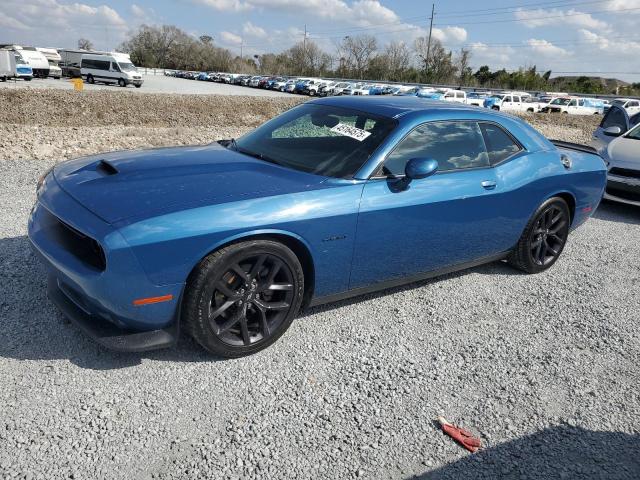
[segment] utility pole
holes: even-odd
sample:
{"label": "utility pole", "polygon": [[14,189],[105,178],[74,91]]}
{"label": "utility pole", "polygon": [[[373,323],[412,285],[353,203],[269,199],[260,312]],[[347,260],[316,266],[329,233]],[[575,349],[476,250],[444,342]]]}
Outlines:
{"label": "utility pole", "polygon": [[240,51],[241,61],[243,61],[243,46],[244,40],[242,37],[241,40]]}
{"label": "utility pole", "polygon": [[304,28],[304,32],[303,45],[303,49],[306,55],[306,48],[307,30],[307,26],[305,23]]}
{"label": "utility pole", "polygon": [[428,69],[428,65],[430,53],[431,41],[433,24],[434,14],[434,10],[435,6],[436,5],[432,4],[432,11],[430,19],[430,28],[429,32],[428,41],[427,53],[425,63],[425,69]]}

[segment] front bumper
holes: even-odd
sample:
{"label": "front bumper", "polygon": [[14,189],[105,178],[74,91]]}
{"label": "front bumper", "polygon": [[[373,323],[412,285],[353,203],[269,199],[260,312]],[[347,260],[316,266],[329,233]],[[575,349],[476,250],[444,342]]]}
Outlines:
{"label": "front bumper", "polygon": [[[118,231],[86,209],[60,188],[53,174],[49,174],[42,185],[38,199],[29,217],[28,234],[36,254],[47,269],[50,277],[49,288],[52,300],[73,320],[92,336],[107,347],[131,351],[137,349],[145,350],[169,345],[170,341],[163,332],[174,332],[180,317],[180,302],[184,284],[159,285],[152,282],[127,243]],[[138,305],[136,300],[170,296],[167,301]],[[102,251],[101,261],[95,262],[96,256],[89,246],[96,246],[90,241],[95,241]],[[122,338],[134,335],[129,341]]]}
{"label": "front bumper", "polygon": [[144,83],[144,80],[140,79],[128,79],[124,81],[127,85],[131,85],[140,86]]}
{"label": "front bumper", "polygon": [[86,311],[77,303],[73,299],[73,294],[67,291],[64,286],[55,275],[49,274],[47,293],[49,298],[63,313],[68,319],[94,341],[108,349],[121,352],[136,352],[160,349],[172,346],[176,343],[179,335],[179,322],[174,322],[169,328],[140,332],[133,331],[118,327]]}
{"label": "front bumper", "polygon": [[640,178],[624,177],[622,176],[609,174],[608,176],[607,185],[604,196],[605,199],[627,204],[638,206],[640,206]]}

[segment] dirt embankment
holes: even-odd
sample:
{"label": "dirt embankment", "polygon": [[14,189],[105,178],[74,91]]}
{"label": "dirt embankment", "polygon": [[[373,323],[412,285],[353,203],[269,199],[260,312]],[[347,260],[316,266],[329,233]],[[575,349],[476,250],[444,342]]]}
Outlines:
{"label": "dirt embankment", "polygon": [[[237,137],[285,110],[305,101],[307,97],[293,96],[285,98],[157,94],[136,94],[124,92],[82,92],[51,90],[22,89],[18,90],[0,90],[0,159],[34,159],[56,161],[106,151],[175,145],[206,144],[221,138]],[[601,117],[582,117],[563,115],[525,114],[524,118],[547,137],[587,144]]]}

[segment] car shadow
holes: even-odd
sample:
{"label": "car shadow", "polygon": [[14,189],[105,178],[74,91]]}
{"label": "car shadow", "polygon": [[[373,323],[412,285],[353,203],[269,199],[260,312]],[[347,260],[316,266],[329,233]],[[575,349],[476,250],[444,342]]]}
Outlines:
{"label": "car shadow", "polygon": [[98,370],[120,369],[138,365],[145,359],[161,361],[196,362],[207,362],[223,360],[206,352],[186,335],[182,335],[177,345],[172,348],[156,351],[137,353],[121,353],[109,351],[92,341],[66,319],[46,296],[46,271],[32,252],[28,237],[20,237],[0,239],[0,331],[0,356],[20,360],[45,360],[68,359],[79,367]]}
{"label": "car shadow", "polygon": [[406,479],[417,480],[445,480],[462,479],[487,480],[512,479],[551,480],[555,479],[576,480],[594,479],[611,480],[634,480],[640,478],[640,435],[622,432],[594,431],[567,425],[563,425],[544,429],[536,433],[480,450],[474,454],[469,454],[457,461],[431,471]]}
{"label": "car shadow", "polygon": [[607,200],[603,200],[593,216],[593,217],[597,219],[621,223],[619,222],[635,225],[640,224],[640,207],[615,202]]}

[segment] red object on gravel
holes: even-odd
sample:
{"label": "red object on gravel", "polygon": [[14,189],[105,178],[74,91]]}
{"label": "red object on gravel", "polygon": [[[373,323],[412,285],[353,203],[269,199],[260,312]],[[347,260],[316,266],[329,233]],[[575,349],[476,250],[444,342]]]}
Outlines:
{"label": "red object on gravel", "polygon": [[438,421],[444,433],[451,437],[464,447],[464,448],[473,453],[477,451],[481,445],[480,439],[474,437],[472,433],[466,430],[456,426],[448,422],[442,417],[438,417]]}

